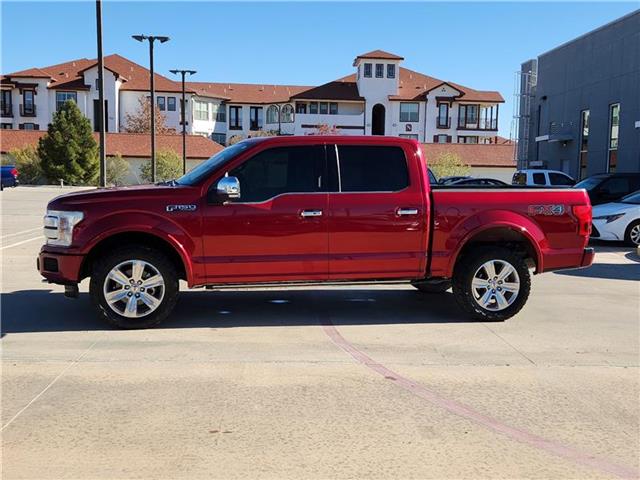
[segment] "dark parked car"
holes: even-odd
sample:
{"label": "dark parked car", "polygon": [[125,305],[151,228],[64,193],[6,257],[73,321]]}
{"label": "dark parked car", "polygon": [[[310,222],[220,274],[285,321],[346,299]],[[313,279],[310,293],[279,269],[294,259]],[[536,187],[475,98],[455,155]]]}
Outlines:
{"label": "dark parked car", "polygon": [[448,183],[447,185],[456,186],[476,186],[495,187],[508,186],[508,184],[500,180],[489,178],[467,178]]}
{"label": "dark parked car", "polygon": [[431,185],[437,185],[438,183],[438,182],[437,178],[433,172],[430,168],[427,169],[428,173],[429,183]]}
{"label": "dark parked car", "polygon": [[592,205],[597,205],[605,203],[613,202],[637,190],[640,190],[640,173],[613,173],[611,174],[600,174],[589,177],[576,184],[574,188],[582,188],[586,190],[590,199]]}
{"label": "dark parked car", "polygon": [[452,183],[463,179],[468,179],[472,177],[468,176],[446,176],[448,177],[443,177],[439,179],[438,183],[441,185],[448,185]]}
{"label": "dark parked car", "polygon": [[14,187],[19,184],[18,177],[18,172],[14,165],[3,165],[1,168],[1,184],[2,188],[7,187]]}

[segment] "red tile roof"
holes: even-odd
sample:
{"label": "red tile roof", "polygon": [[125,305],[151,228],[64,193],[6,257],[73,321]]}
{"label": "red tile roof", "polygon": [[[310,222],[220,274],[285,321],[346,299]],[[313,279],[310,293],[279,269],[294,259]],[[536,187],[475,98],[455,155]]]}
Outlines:
{"label": "red tile roof", "polygon": [[[108,156],[113,156],[119,153],[124,157],[135,157],[146,158],[150,157],[150,134],[115,133],[106,133],[106,152]],[[17,148],[22,148],[28,145],[36,146],[40,138],[48,132],[44,131],[7,130],[0,130],[0,153],[7,153]],[[220,145],[203,136],[195,135],[187,135],[187,158],[206,159],[224,148]],[[182,154],[182,135],[156,135],[156,146],[158,150],[170,149]],[[98,134],[94,132],[94,136],[98,141]]]}
{"label": "red tile roof", "polygon": [[404,60],[404,58],[400,56],[381,50],[375,50],[364,54],[358,55],[354,61],[354,67],[358,59],[372,59],[395,60]]}
{"label": "red tile roof", "polygon": [[448,152],[453,153],[460,156],[464,164],[474,167],[503,167],[516,168],[515,155],[515,144],[460,144],[448,143],[449,144],[432,143],[422,144],[424,156],[428,164],[431,159],[437,158],[440,154]]}
{"label": "red tile roof", "polygon": [[364,98],[359,95],[358,89],[355,80],[355,75],[353,79],[347,80],[348,77],[330,82],[316,87],[312,87],[291,97],[293,99],[303,99],[320,100],[324,99],[329,100],[343,100],[364,101]]}
{"label": "red tile roof", "polygon": [[262,104],[281,103],[288,102],[290,98],[303,91],[308,90],[315,87],[308,86],[286,85],[250,84],[238,83],[232,83],[190,82],[186,82],[187,87],[194,91],[197,95],[222,99],[232,103],[241,103]]}

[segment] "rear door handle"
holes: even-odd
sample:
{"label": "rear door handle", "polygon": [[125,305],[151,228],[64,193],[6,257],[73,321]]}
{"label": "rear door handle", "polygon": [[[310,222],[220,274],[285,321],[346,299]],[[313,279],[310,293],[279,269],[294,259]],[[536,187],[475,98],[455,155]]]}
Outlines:
{"label": "rear door handle", "polygon": [[302,218],[315,217],[319,217],[323,214],[322,210],[303,210],[300,214]]}
{"label": "rear door handle", "polygon": [[418,213],[418,209],[416,208],[399,208],[395,211],[398,216],[412,215],[417,215]]}

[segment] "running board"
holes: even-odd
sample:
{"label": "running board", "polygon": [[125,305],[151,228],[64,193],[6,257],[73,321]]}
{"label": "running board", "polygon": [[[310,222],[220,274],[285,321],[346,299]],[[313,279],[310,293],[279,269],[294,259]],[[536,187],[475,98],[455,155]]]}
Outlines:
{"label": "running board", "polygon": [[372,285],[398,285],[409,284],[416,279],[406,278],[408,279],[378,280],[367,280],[357,281],[353,280],[337,281],[289,281],[277,282],[257,283],[209,284],[195,288],[204,288],[210,290],[238,289],[238,288],[250,290],[257,289],[283,287],[298,287],[321,286],[349,286]]}

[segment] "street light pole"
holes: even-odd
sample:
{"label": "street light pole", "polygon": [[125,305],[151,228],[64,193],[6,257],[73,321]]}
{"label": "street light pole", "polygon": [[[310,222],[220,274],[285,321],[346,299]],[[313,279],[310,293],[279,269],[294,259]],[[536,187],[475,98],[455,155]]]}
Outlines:
{"label": "street light pole", "polygon": [[185,84],[185,78],[186,74],[193,75],[198,72],[191,70],[183,70],[175,69],[170,71],[172,74],[181,74],[181,88],[182,96],[181,111],[182,133],[183,159],[183,174],[186,174],[186,117],[185,119],[186,111]]}
{"label": "street light pole", "polygon": [[151,137],[151,175],[152,183],[156,183],[156,167],[155,144],[155,93],[154,70],[154,41],[157,40],[161,43],[166,43],[170,38],[166,36],[158,36],[134,35],[131,37],[140,42],[147,40],[149,41],[150,87]]}
{"label": "street light pole", "polygon": [[107,116],[104,107],[104,64],[102,38],[102,9],[101,0],[96,0],[97,45],[98,65],[98,98],[99,132],[99,148],[100,170],[100,187],[105,187],[107,182],[105,142],[105,134],[106,128],[105,121]]}

